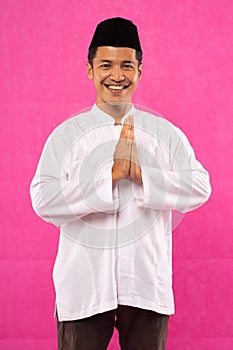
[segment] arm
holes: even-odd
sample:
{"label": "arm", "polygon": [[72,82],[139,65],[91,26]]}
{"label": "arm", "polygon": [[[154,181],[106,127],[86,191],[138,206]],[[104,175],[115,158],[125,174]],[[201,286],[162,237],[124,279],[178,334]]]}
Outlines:
{"label": "arm", "polygon": [[[175,128],[169,141],[170,147],[169,149],[171,162],[170,169],[148,165],[141,165],[142,171],[143,186],[133,185],[133,192],[138,206],[151,208],[159,210],[170,210],[174,209],[183,212],[187,212],[197,208],[207,201],[211,192],[211,188],[208,173],[196,159],[194,152],[186,137],[179,129]],[[155,155],[151,155],[153,158]]]}
{"label": "arm", "polygon": [[[45,145],[34,177],[32,181],[30,189],[32,204],[35,211],[41,218],[58,226],[76,218],[80,218],[89,214],[99,212],[111,212],[117,209],[119,200],[114,198],[114,194],[112,190],[112,178],[111,176],[112,162],[107,162],[101,172],[97,172],[98,163],[90,151],[86,157],[81,154],[79,139],[75,143],[69,142],[69,147],[64,141],[60,134],[53,133],[49,138]],[[69,134],[65,133],[65,140],[69,139]]]}

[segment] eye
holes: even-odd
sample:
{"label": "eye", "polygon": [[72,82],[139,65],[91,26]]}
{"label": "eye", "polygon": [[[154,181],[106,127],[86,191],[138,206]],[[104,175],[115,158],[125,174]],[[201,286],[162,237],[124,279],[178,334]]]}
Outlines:
{"label": "eye", "polygon": [[131,70],[135,67],[133,65],[129,63],[125,63],[123,66],[124,69],[127,70]]}
{"label": "eye", "polygon": [[105,70],[110,68],[111,67],[110,63],[102,63],[100,66],[100,68],[105,69]]}

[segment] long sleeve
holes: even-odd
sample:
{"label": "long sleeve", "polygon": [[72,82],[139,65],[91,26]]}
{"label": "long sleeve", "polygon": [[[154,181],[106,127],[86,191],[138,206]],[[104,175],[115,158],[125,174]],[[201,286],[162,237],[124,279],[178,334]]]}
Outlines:
{"label": "long sleeve", "polygon": [[112,180],[111,171],[112,165],[111,161],[106,162],[100,171],[98,171],[98,163],[95,158],[96,156],[94,151],[86,154],[79,137],[74,138],[68,128],[66,126],[66,132],[61,132],[60,129],[53,132],[47,141],[44,148],[34,177],[31,184],[30,190],[32,205],[35,211],[41,218],[58,226],[68,222],[74,219],[80,218],[89,214],[99,212],[114,212],[118,207],[118,199],[114,194],[112,188]]}
{"label": "long sleeve", "polygon": [[[206,202],[210,196],[211,190],[210,182],[208,173],[196,158],[193,150],[189,142],[184,134],[179,129],[174,127],[170,136],[169,141],[165,141],[161,148],[161,138],[165,139],[160,135],[160,142],[156,142],[157,148],[160,143],[160,151],[155,151],[155,154],[150,156],[155,158],[158,156],[158,161],[154,161],[154,165],[148,164],[143,164],[143,158],[141,162],[143,185],[133,185],[133,190],[135,199],[139,207],[145,207],[160,210],[177,210],[183,212],[187,212],[197,208]],[[160,156],[162,152],[165,160],[169,158],[169,166],[159,161]]]}

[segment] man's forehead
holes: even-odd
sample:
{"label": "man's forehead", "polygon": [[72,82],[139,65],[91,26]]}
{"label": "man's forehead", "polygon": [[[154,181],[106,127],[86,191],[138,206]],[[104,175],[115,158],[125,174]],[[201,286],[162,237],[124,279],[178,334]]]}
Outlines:
{"label": "man's forehead", "polygon": [[117,59],[125,61],[132,61],[136,60],[136,50],[131,48],[125,47],[124,47],[102,46],[97,48],[96,54],[95,58],[101,60],[108,60]]}

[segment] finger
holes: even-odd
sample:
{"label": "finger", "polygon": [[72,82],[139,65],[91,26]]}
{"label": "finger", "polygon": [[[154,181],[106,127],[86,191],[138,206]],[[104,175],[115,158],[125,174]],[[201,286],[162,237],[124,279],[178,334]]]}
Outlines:
{"label": "finger", "polygon": [[133,140],[134,136],[134,134],[133,129],[131,125],[125,124],[122,129],[120,136],[121,140],[123,138]]}
{"label": "finger", "polygon": [[133,140],[132,144],[131,155],[131,161],[134,165],[137,164],[137,151],[135,142]]}
{"label": "finger", "polygon": [[130,115],[125,119],[125,123],[130,126],[134,126],[134,115]]}
{"label": "finger", "polygon": [[124,123],[123,126],[120,137],[132,139],[134,136],[134,117],[135,116],[131,115],[126,118]]}
{"label": "finger", "polygon": [[128,129],[126,129],[121,133],[120,138],[121,139],[130,140],[131,144],[133,142],[134,134],[132,129],[126,128]]}

